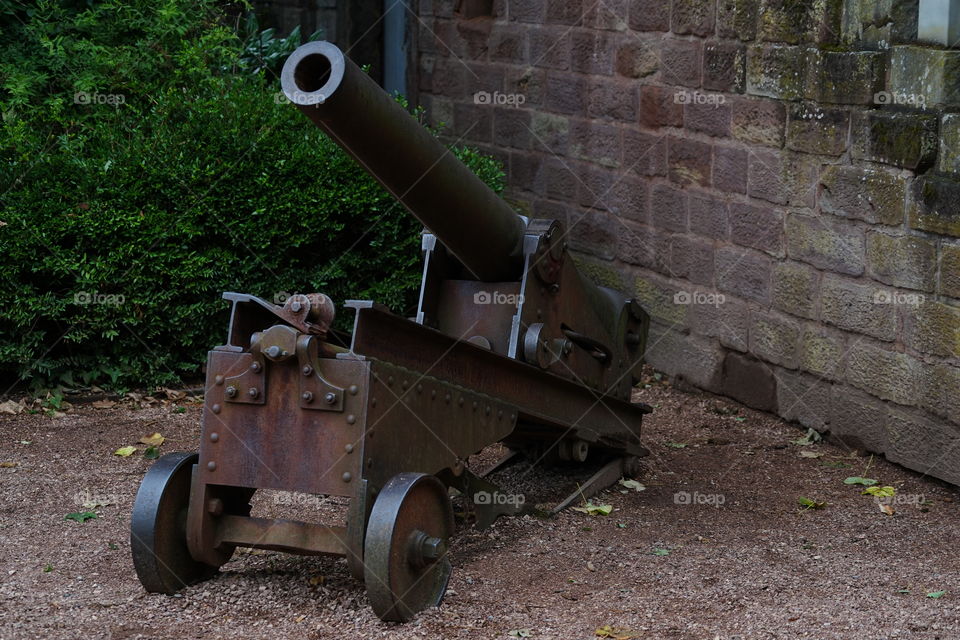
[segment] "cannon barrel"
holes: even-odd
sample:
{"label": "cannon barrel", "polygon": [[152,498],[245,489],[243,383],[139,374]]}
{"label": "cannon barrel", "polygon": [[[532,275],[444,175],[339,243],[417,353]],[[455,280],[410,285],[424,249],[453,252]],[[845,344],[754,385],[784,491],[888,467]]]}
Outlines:
{"label": "cannon barrel", "polygon": [[521,217],[478,178],[424,127],[330,42],[312,42],[300,46],[286,61],[280,77],[284,94],[308,117],[354,158],[438,238],[477,280],[490,282],[518,280],[522,277],[524,223]]}

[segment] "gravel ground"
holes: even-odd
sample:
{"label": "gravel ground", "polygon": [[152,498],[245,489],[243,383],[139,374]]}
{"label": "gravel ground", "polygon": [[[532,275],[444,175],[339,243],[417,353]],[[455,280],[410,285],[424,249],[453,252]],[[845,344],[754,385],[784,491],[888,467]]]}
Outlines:
{"label": "gravel ground", "polygon": [[[801,429],[713,396],[681,392],[653,380],[637,397],[657,407],[644,425],[644,441],[652,452],[639,479],[647,488],[642,493],[614,486],[593,501],[614,506],[609,516],[593,516],[569,510],[553,518],[503,518],[485,532],[461,528],[450,546],[454,571],[445,603],[405,625],[382,624],[369,610],[362,585],[351,578],[344,561],[240,550],[216,578],[171,597],[143,593],[129,558],[128,519],[136,489],[149,464],[138,452],[125,459],[112,452],[156,430],[166,437],[162,452],[196,449],[200,408],[188,402],[136,407],[129,403],[103,409],[83,404],[58,417],[25,414],[0,416],[0,638],[558,638],[596,638],[607,625],[614,637],[705,640],[748,638],[960,639],[960,565],[955,548],[960,522],[955,488],[833,444],[796,445]],[[306,520],[335,519],[344,505],[306,495],[261,494],[257,507]],[[893,515],[884,514],[876,500],[843,481],[849,476],[866,476],[898,489]],[[520,467],[503,477],[533,490],[550,487],[556,477],[543,469]],[[86,500],[112,503],[96,508],[99,517],[80,524],[63,518]],[[799,497],[826,503],[821,509],[800,509]]]}

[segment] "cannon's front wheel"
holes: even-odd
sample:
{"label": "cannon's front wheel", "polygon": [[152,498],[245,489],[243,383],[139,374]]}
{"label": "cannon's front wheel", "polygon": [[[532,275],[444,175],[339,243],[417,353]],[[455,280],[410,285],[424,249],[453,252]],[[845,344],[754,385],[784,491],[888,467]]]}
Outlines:
{"label": "cannon's front wheel", "polygon": [[422,610],[439,604],[445,592],[451,571],[451,565],[447,556],[447,544],[454,527],[452,509],[445,485],[434,476],[418,473],[401,473],[390,479],[376,498],[368,521],[364,547],[364,575],[368,596],[374,612],[383,620],[405,622]]}
{"label": "cannon's front wheel", "polygon": [[186,520],[193,466],[198,462],[198,454],[178,452],[164,455],[156,461],[146,474],[137,493],[131,518],[131,546],[133,561],[139,580],[148,592],[172,594],[186,586],[210,578],[218,572],[217,567],[195,561],[188,551],[186,537]]}

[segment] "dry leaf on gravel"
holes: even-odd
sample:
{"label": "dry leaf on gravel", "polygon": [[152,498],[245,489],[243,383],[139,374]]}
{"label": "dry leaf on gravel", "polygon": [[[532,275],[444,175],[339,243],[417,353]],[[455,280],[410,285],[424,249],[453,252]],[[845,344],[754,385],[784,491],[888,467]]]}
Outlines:
{"label": "dry leaf on gravel", "polygon": [[132,446],[126,446],[118,449],[114,452],[114,456],[115,455],[123,457],[127,457],[133,454],[137,449],[136,447]]}
{"label": "dry leaf on gravel", "polygon": [[12,468],[17,466],[17,462],[4,462],[0,463],[0,468]]}
{"label": "dry leaf on gravel", "polygon": [[646,490],[646,486],[635,480],[629,479],[625,479],[621,478],[619,481],[620,485],[628,489],[632,489],[638,492]]}
{"label": "dry leaf on gravel", "polygon": [[611,625],[605,625],[595,630],[595,636],[602,638],[609,638],[615,640],[629,640],[638,637],[631,631],[610,626]]}
{"label": "dry leaf on gravel", "polygon": [[822,453],[807,450],[803,450],[799,452],[799,456],[805,458],[818,458],[822,456]]}
{"label": "dry leaf on gravel", "polygon": [[161,446],[166,439],[158,432],[142,437],[139,441],[140,443],[155,447]]}
{"label": "dry leaf on gravel", "polygon": [[886,515],[892,516],[895,514],[895,510],[891,506],[887,504],[878,503],[880,511]]}

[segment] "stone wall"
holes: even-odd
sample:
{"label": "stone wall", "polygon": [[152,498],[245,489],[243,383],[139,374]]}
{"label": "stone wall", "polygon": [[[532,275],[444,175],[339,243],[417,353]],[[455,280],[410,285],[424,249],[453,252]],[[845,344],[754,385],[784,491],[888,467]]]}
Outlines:
{"label": "stone wall", "polygon": [[447,134],[500,156],[508,170],[510,198],[528,214],[566,219],[578,259],[597,280],[635,294],[654,319],[647,360],[654,366],[703,388],[778,414],[925,473],[960,484],[960,113],[960,56],[960,52],[917,44],[917,2],[888,0],[496,0],[486,5],[478,0],[421,0],[418,44],[421,99],[434,121],[447,123]]}

